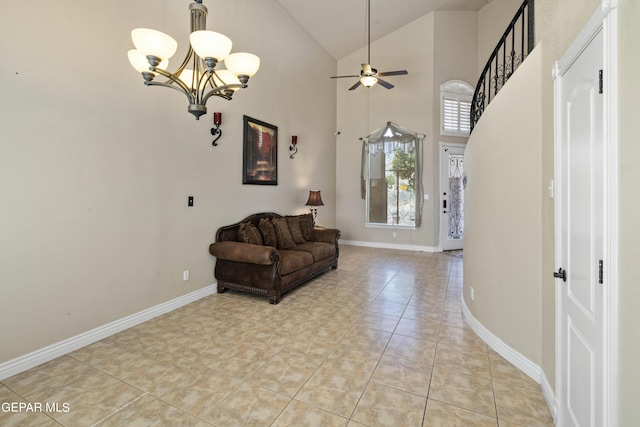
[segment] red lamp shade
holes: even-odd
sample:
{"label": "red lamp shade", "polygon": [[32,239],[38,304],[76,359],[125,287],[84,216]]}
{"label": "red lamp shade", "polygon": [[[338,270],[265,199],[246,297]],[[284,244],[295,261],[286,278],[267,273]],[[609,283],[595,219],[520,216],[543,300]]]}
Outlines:
{"label": "red lamp shade", "polygon": [[309,206],[323,206],[324,204],[321,198],[321,192],[319,191],[310,191],[308,201],[307,199],[306,205]]}
{"label": "red lamp shade", "polygon": [[221,125],[221,112],[214,112],[213,115],[213,119],[214,125],[219,126]]}

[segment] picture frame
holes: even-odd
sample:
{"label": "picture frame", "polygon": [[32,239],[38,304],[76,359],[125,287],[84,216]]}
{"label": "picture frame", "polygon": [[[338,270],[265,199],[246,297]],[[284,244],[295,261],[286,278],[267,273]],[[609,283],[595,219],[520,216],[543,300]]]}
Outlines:
{"label": "picture frame", "polygon": [[244,115],[243,120],[243,184],[266,185],[277,185],[277,151],[278,130],[277,126],[272,125],[257,119]]}

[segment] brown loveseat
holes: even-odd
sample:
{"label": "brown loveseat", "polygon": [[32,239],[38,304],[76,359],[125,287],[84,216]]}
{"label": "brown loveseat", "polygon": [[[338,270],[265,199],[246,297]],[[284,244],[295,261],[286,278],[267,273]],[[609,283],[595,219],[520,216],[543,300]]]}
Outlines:
{"label": "brown loveseat", "polygon": [[216,242],[210,245],[210,252],[216,259],[214,274],[218,282],[218,293],[231,289],[267,295],[271,304],[280,303],[281,295],[315,276],[333,268],[337,268],[339,251],[338,240],[340,236],[340,230],[314,227],[311,214],[288,216],[284,217],[278,214],[269,212],[254,214],[237,223],[219,228],[216,234]]}

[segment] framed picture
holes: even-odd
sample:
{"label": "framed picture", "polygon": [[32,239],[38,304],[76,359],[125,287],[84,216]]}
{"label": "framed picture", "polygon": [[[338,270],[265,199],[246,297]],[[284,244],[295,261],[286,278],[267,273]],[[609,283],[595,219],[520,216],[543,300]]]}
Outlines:
{"label": "framed picture", "polygon": [[277,140],[278,134],[277,127],[259,120],[244,115],[244,120],[243,143],[243,184],[273,185],[277,185]]}

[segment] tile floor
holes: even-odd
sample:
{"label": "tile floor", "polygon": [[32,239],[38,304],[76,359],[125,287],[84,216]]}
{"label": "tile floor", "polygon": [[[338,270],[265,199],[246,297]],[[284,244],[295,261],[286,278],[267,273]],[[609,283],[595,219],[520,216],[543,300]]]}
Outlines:
{"label": "tile floor", "polygon": [[[342,245],[338,270],[331,271],[285,295],[279,305],[269,305],[266,298],[231,291],[206,298],[0,382],[0,398],[5,410],[0,411],[0,425],[51,426],[281,426],[382,426],[386,427],[437,426],[550,426],[554,425],[539,386],[484,344],[464,322],[460,307],[463,277],[462,260],[459,256]],[[58,404],[57,411],[11,413],[5,403]]]}

